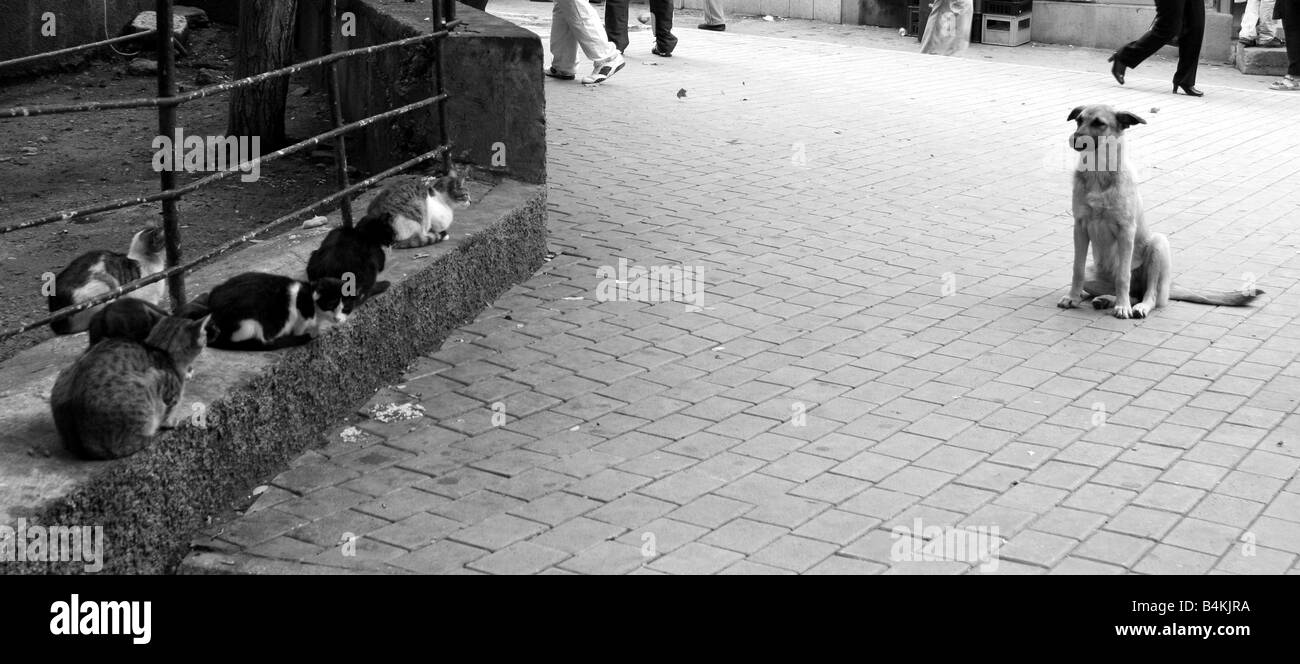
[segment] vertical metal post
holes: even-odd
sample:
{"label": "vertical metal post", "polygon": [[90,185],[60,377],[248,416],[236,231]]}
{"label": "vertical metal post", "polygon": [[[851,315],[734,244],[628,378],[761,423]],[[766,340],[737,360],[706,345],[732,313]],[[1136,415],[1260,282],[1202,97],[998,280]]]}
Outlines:
{"label": "vertical metal post", "polygon": [[[339,92],[339,80],[336,62],[326,64],[328,99],[331,110],[334,127],[338,128],[344,124]],[[335,138],[335,154],[336,178],[340,189],[345,189],[349,186],[347,173],[348,169],[345,138],[342,134]],[[324,54],[334,53],[333,36],[336,29],[337,0],[329,0],[325,4],[326,14],[323,33]],[[345,226],[353,226],[351,195],[345,195],[340,200],[340,211]]]}
{"label": "vertical metal post", "polygon": [[[442,156],[442,163],[444,172],[450,172],[451,166],[451,152],[448,143],[448,136],[446,106],[446,99],[437,102],[437,114],[439,125],[439,146],[446,146]],[[434,94],[439,95],[444,94],[444,69],[443,65],[444,53],[443,45],[446,37],[435,39],[433,45],[435,56],[435,89]],[[434,31],[440,31],[445,30],[448,19],[444,17],[444,11],[443,0],[431,0],[432,8],[432,26]],[[454,2],[449,2],[449,6],[453,7],[449,11],[454,13]]]}
{"label": "vertical metal post", "polygon": [[[173,13],[172,0],[156,0],[157,51],[158,59],[158,97],[170,97],[175,95],[175,55],[172,43],[172,21]],[[162,200],[163,227],[165,239],[166,263],[168,267],[180,265],[182,261],[177,213],[177,199]],[[175,140],[177,109],[175,105],[159,106],[158,117],[159,133],[170,141]],[[168,278],[168,289],[173,312],[178,312],[186,302],[183,272],[178,272]],[[160,182],[163,191],[175,189],[175,168],[161,170]]]}

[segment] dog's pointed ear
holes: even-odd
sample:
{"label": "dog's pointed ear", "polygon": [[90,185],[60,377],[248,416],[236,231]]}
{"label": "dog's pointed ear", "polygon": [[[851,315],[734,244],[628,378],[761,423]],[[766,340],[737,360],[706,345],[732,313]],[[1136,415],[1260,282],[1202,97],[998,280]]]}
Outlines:
{"label": "dog's pointed ear", "polygon": [[1146,124],[1145,120],[1133,113],[1125,111],[1116,112],[1116,118],[1121,128],[1126,129],[1136,124]]}
{"label": "dog's pointed ear", "polygon": [[1073,109],[1067,117],[1067,121],[1073,121],[1077,119],[1085,107],[1083,106],[1078,106]]}

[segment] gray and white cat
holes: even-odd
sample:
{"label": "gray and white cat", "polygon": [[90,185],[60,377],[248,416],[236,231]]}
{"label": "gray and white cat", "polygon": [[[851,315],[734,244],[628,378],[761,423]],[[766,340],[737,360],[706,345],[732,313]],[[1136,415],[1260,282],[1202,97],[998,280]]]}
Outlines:
{"label": "gray and white cat", "polygon": [[206,318],[196,321],[166,316],[155,325],[143,343],[127,338],[107,338],[92,346],[57,377],[50,398],[53,420],[65,447],[79,456],[92,459],[114,459],[131,455],[147,447],[160,428],[175,428],[183,414],[179,407],[185,383],[192,373],[192,364],[206,345]]}
{"label": "gray and white cat", "polygon": [[393,248],[410,248],[430,245],[445,239],[454,216],[454,209],[468,207],[471,201],[465,186],[465,174],[453,168],[446,176],[432,176],[405,175],[389,178],[380,193],[369,203],[366,216],[390,215],[394,238]]}
{"label": "gray and white cat", "polygon": [[[55,294],[48,297],[48,305],[51,312],[94,298],[131,281],[160,272],[165,268],[164,234],[159,227],[149,226],[134,235],[127,255],[105,250],[90,251],[78,257],[55,277]],[[52,330],[57,334],[72,334],[86,330],[92,317],[101,309],[102,305],[78,313],[69,318],[51,323]],[[156,305],[161,303],[165,290],[165,283],[160,281],[122,296],[142,300]]]}

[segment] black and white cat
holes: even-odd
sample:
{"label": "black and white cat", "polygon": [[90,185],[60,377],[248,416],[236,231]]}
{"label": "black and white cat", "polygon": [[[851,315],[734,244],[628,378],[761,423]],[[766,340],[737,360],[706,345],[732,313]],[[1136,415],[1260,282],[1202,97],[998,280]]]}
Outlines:
{"label": "black and white cat", "polygon": [[347,223],[330,231],[317,249],[310,255],[307,266],[307,278],[313,282],[326,278],[336,278],[343,282],[344,313],[349,314],[365,300],[385,291],[390,285],[388,281],[377,282],[378,276],[386,265],[386,251],[394,245],[395,237],[390,213],[374,213],[363,218],[354,226]]}
{"label": "black and white cat", "polygon": [[[105,250],[90,251],[75,259],[55,277],[55,293],[47,298],[50,312],[97,297],[131,281],[160,272],[165,268],[164,234],[160,228],[150,226],[134,235],[127,255]],[[78,313],[69,318],[51,323],[51,329],[57,334],[72,334],[85,331],[94,315],[101,309],[102,305]],[[140,299],[156,305],[162,302],[166,283],[160,281],[126,294],[122,297]]]}
{"label": "black and white cat", "polygon": [[403,175],[387,179],[382,190],[367,206],[367,216],[388,213],[394,233],[393,247],[398,248],[409,248],[425,246],[439,242],[446,238],[454,216],[454,209],[467,207],[471,200],[466,188],[464,172],[453,168],[448,174],[440,176]]}
{"label": "black and white cat", "polygon": [[233,277],[214,288],[207,295],[186,306],[182,314],[192,319],[210,314],[208,347],[230,350],[270,350],[304,344],[313,337],[346,320],[342,298],[342,281],[334,278],[325,278],[312,282],[304,282],[285,276],[254,272],[248,272]]}

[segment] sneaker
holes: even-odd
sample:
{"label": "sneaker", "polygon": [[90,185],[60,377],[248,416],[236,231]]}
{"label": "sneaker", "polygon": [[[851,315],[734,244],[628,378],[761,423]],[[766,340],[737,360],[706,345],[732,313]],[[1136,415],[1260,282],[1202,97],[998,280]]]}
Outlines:
{"label": "sneaker", "polygon": [[544,70],[544,75],[550,77],[562,80],[573,80],[577,77],[575,74],[556,69],[556,68],[552,66]]}
{"label": "sneaker", "polygon": [[720,31],[725,31],[726,27],[725,24],[700,24],[696,26],[701,30]]}
{"label": "sneaker", "polygon": [[1272,38],[1258,43],[1258,47],[1263,48],[1278,48],[1284,45],[1280,39]]}
{"label": "sneaker", "polygon": [[602,83],[619,71],[627,64],[622,54],[618,54],[603,64],[596,64],[592,74],[583,78],[582,83],[586,85],[592,85]]}

